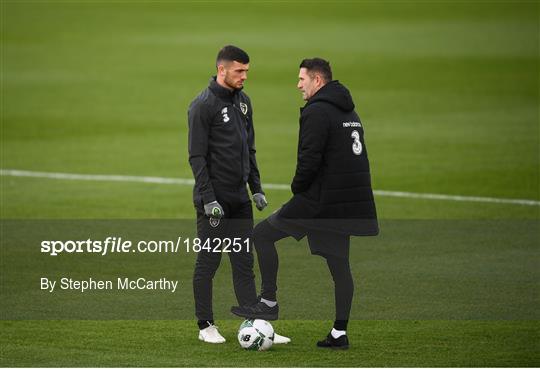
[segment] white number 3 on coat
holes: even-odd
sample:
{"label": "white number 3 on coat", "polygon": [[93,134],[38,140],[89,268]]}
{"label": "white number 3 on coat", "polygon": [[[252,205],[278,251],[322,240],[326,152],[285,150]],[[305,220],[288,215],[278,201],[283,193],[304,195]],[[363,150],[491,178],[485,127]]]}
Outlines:
{"label": "white number 3 on coat", "polygon": [[353,144],[352,145],[352,150],[355,155],[360,155],[362,152],[362,144],[360,141],[360,136],[358,131],[357,130],[353,130],[355,131],[352,131],[351,136],[354,140]]}

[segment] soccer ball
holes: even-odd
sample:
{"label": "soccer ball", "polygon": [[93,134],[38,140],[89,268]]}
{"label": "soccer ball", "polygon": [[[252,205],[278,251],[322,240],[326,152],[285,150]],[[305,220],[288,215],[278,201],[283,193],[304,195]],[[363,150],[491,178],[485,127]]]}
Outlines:
{"label": "soccer ball", "polygon": [[248,319],[241,324],[238,333],[238,340],[241,347],[247,350],[263,351],[267,350],[272,346],[274,338],[274,330],[271,324],[264,320],[257,319],[253,320]]}

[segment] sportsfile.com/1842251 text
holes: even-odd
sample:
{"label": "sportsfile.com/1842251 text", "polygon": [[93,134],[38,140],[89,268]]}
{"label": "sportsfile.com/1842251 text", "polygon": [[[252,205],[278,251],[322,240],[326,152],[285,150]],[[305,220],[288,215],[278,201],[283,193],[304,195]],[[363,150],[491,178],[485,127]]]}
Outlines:
{"label": "sportsfile.com/1842251 text", "polygon": [[89,238],[85,240],[43,240],[40,245],[41,249],[41,253],[49,254],[51,256],[56,256],[63,253],[73,254],[82,253],[93,253],[104,255],[115,253],[158,253],[199,252],[203,251],[208,252],[216,252],[224,253],[250,251],[251,243],[250,239],[238,237],[234,238],[209,238],[205,239],[185,237],[179,237],[175,240],[147,240],[133,241],[114,236],[110,236],[102,240],[93,240]]}

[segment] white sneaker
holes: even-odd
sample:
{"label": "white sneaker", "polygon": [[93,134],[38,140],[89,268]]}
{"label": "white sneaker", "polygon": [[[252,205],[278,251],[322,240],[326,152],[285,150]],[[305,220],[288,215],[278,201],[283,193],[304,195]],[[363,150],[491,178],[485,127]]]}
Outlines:
{"label": "white sneaker", "polygon": [[292,341],[291,340],[291,339],[287,337],[280,335],[276,333],[274,333],[274,338],[273,343],[276,344],[286,344]]}
{"label": "white sneaker", "polygon": [[217,328],[219,328],[211,323],[207,328],[200,330],[198,338],[202,341],[204,342],[211,343],[217,343],[215,344],[227,342],[226,341],[226,340],[219,332]]}

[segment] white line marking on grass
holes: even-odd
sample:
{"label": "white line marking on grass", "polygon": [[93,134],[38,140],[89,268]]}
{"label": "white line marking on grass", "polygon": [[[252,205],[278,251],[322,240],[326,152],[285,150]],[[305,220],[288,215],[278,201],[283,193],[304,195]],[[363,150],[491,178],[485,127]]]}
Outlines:
{"label": "white line marking on grass", "polygon": [[61,173],[49,172],[43,172],[20,170],[0,169],[0,175],[5,176],[25,177],[46,178],[51,179],[72,180],[95,181],[107,181],[130,182],[155,183],[160,184],[168,184],[193,185],[195,180],[191,179],[154,177],[118,175],[104,175],[96,174],[92,175],[86,174]]}
{"label": "white line marking on grass", "polygon": [[[5,176],[42,178],[66,180],[101,181],[132,182],[181,185],[194,185],[194,179],[138,176],[114,175],[84,174],[46,172],[6,169],[0,169],[0,175]],[[378,196],[389,197],[410,198],[467,202],[478,202],[508,204],[532,206],[540,206],[540,201],[527,199],[516,199],[485,197],[422,193],[418,193],[398,191],[374,190],[374,194]],[[278,190],[290,190],[290,186],[285,184],[277,184],[265,183],[263,188]]]}
{"label": "white line marking on grass", "polygon": [[470,202],[482,202],[491,203],[512,204],[534,206],[540,206],[540,201],[527,199],[514,199],[502,198],[482,197],[472,196],[450,195],[443,194],[421,193],[416,193],[396,191],[374,190],[374,194],[381,196],[393,197],[416,198],[420,199],[439,200]]}

